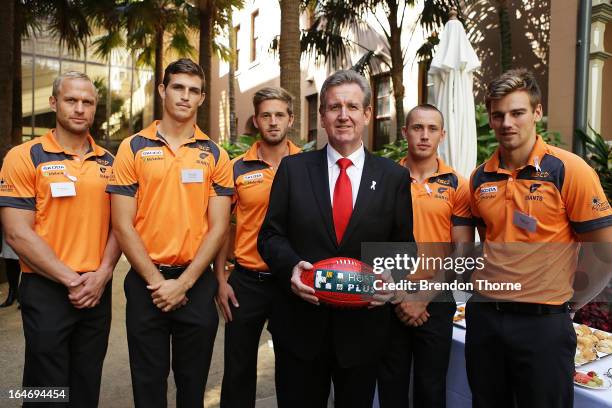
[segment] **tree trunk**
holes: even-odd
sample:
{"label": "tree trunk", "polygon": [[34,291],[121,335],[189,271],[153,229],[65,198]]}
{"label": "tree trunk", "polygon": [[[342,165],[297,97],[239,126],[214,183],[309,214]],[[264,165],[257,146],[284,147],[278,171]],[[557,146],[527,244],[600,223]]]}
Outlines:
{"label": "tree trunk", "polygon": [[499,28],[500,32],[500,37],[501,71],[502,73],[512,68],[512,44],[510,20],[508,4],[508,0],[499,0],[498,5]]}
{"label": "tree trunk", "polygon": [[279,48],[280,64],[280,85],[294,96],[293,110],[294,114],[294,118],[293,129],[289,135],[292,140],[301,140],[301,76],[300,63],[301,55],[300,40],[299,17],[300,0],[279,0],[281,11],[281,24]]}
{"label": "tree trunk", "polygon": [[22,143],[22,132],[23,128],[22,121],[22,78],[21,55],[21,36],[23,32],[23,25],[21,5],[20,1],[16,0],[15,2],[15,25],[13,41],[14,47],[13,55],[14,59],[13,82],[12,125],[11,142],[13,146],[15,146]]}
{"label": "tree trunk", "polygon": [[[163,80],[164,67],[163,54],[164,27],[158,27],[156,32],[155,47],[155,76],[154,80],[155,84],[154,95],[154,119],[158,120],[162,119],[163,111],[162,101],[158,89]],[[109,97],[110,95],[110,85],[109,87]]]}
{"label": "tree trunk", "polygon": [[403,83],[403,75],[404,63],[402,54],[401,37],[401,27],[398,27],[397,16],[397,5],[390,7],[388,18],[390,29],[390,39],[389,37],[391,60],[391,77],[392,81],[395,107],[396,127],[396,141],[402,138],[401,130],[404,122],[404,115],[403,102],[405,89]]}
{"label": "tree trunk", "polygon": [[3,61],[0,65],[0,157],[3,161],[6,152],[11,148],[12,122],[13,86],[14,61],[13,56],[14,49],[13,44],[13,40],[15,33],[15,2],[9,1],[2,7],[0,7],[0,21],[4,22],[0,26],[0,36],[5,44],[11,44],[7,47],[0,47],[0,61]]}
{"label": "tree trunk", "polygon": [[236,110],[235,89],[236,44],[236,35],[233,24],[233,16],[232,10],[228,10],[228,17],[229,36],[231,57],[232,58],[229,64],[228,83],[229,118],[229,126],[230,142],[234,144],[237,140]]}
{"label": "tree trunk", "polygon": [[210,132],[211,102],[211,86],[212,48],[213,18],[215,12],[213,2],[209,0],[199,0],[200,22],[199,57],[199,63],[204,71],[205,79],[205,87],[204,85],[205,99],[203,105],[199,108],[197,119],[198,126],[207,134]]}

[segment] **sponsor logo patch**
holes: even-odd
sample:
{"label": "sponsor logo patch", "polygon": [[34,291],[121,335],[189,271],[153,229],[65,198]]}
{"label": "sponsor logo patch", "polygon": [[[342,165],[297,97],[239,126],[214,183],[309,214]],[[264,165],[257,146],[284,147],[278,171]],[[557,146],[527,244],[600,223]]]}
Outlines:
{"label": "sponsor logo patch", "polygon": [[530,189],[530,193],[534,193],[541,185],[542,184],[538,184],[534,183],[535,184],[531,184]]}
{"label": "sponsor logo patch", "polygon": [[264,174],[260,172],[259,173],[255,173],[243,176],[243,180],[245,184],[258,183],[263,182]]}
{"label": "sponsor logo patch", "polygon": [[597,211],[605,211],[609,209],[610,205],[608,201],[606,200],[602,200],[598,197],[593,197],[592,202],[591,200],[592,206],[592,210]]}
{"label": "sponsor logo patch", "polygon": [[494,193],[498,191],[497,186],[490,186],[488,187],[483,187],[480,189],[480,193],[481,195],[485,194]]}
{"label": "sponsor logo patch", "polygon": [[446,187],[442,187],[438,188],[437,192],[440,194],[446,193],[445,192],[449,189]]}
{"label": "sponsor logo patch", "polygon": [[56,164],[54,165],[45,165],[41,167],[41,170],[44,174],[44,172],[55,171],[64,171],[66,170],[66,166],[62,164]]}
{"label": "sponsor logo patch", "polygon": [[548,178],[550,175],[551,174],[547,171],[535,171],[537,172],[533,172],[531,176],[535,178]]}
{"label": "sponsor logo patch", "polygon": [[143,150],[141,153],[141,157],[164,156],[163,155],[163,150],[161,149],[158,149],[154,150]]}

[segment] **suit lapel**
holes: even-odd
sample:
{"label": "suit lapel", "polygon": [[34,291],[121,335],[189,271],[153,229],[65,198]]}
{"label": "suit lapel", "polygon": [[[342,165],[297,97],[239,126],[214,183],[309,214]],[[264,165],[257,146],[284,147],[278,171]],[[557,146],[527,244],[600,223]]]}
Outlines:
{"label": "suit lapel", "polygon": [[336,239],[333,221],[330,197],[329,182],[326,148],[319,149],[319,157],[317,161],[308,164],[308,170],[314,197],[318,204],[319,209],[322,216],[324,227],[327,231],[332,242],[336,245]]}
{"label": "suit lapel", "polygon": [[358,193],[353,212],[341,243],[342,244],[348,240],[362,218],[367,215],[368,209],[373,198],[375,198],[377,194],[381,194],[376,190],[376,186],[374,183],[374,190],[372,187],[374,182],[379,185],[381,184],[380,177],[381,179],[382,170],[377,166],[370,153],[366,149],[365,156],[365,160]]}

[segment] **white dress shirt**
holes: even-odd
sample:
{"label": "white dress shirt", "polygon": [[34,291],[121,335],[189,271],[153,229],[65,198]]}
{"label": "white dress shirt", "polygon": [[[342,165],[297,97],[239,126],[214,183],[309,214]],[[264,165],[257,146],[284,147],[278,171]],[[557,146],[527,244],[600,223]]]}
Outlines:
{"label": "white dress shirt", "polygon": [[[362,142],[361,147],[347,157],[354,165],[349,166],[346,171],[351,183],[352,191],[352,204],[354,208],[361,180],[365,158],[365,150]],[[327,144],[327,153],[328,171],[330,195],[330,200],[333,208],[333,201],[335,185],[340,173],[340,168],[337,164],[337,161],[344,156],[339,153],[329,144]]]}

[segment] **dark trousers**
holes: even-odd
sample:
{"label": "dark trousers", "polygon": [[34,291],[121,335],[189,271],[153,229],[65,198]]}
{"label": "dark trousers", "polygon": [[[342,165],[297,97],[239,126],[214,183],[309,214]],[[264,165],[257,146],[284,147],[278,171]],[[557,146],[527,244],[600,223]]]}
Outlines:
{"label": "dark trousers", "polygon": [[218,316],[214,301],[217,284],[210,270],[205,271],[202,276],[187,293],[189,301],[185,306],[170,312],[163,312],[153,304],[150,291],[146,287],[146,283],[132,268],[127,275],[124,284],[127,301],[126,310],[126,322],[131,372],[135,406],[150,408],[167,406],[167,380],[171,364],[177,389],[176,404],[177,408],[196,407],[203,407],[203,400],[218,322]]}
{"label": "dark trousers", "polygon": [[65,286],[33,273],[24,273],[21,278],[20,293],[20,300],[26,348],[23,381],[23,387],[69,387],[69,403],[24,403],[24,407],[64,406],[89,408],[98,406],[99,395],[103,363],[107,349],[111,318],[111,282],[107,284],[99,305],[86,309],[75,309],[68,299],[68,291]]}
{"label": "dark trousers", "polygon": [[330,385],[333,380],[335,408],[371,408],[376,384],[376,363],[347,367],[340,366],[333,353],[333,342],[329,333],[327,333],[328,340],[323,342],[331,346],[323,350],[312,360],[304,360],[274,343],[275,357],[275,378],[278,408],[326,408],[330,390]]}
{"label": "dark trousers", "polygon": [[225,324],[224,353],[224,371],[220,404],[221,408],[246,408],[255,406],[257,373],[257,362],[259,341],[265,322],[269,318],[278,289],[276,282],[269,276],[260,275],[256,272],[245,269],[236,264],[236,268],[230,276],[228,282],[233,288],[239,307],[235,308],[230,302],[232,321]]}
{"label": "dark trousers", "polygon": [[413,407],[426,408],[446,407],[446,378],[452,340],[452,320],[456,307],[451,294],[445,294],[446,298],[441,296],[427,306],[430,316],[427,322],[419,327],[409,327],[400,321],[393,310],[390,328],[390,344],[380,364],[378,382],[379,403],[381,408],[409,408],[409,387],[411,379],[411,365],[413,365]]}
{"label": "dark trousers", "polygon": [[492,303],[475,302],[469,301],[466,310],[466,321],[467,327],[465,352],[468,379],[472,393],[473,408],[535,407],[542,408],[560,408],[573,406],[573,379],[576,336],[569,313],[545,314],[541,315],[498,311]]}

